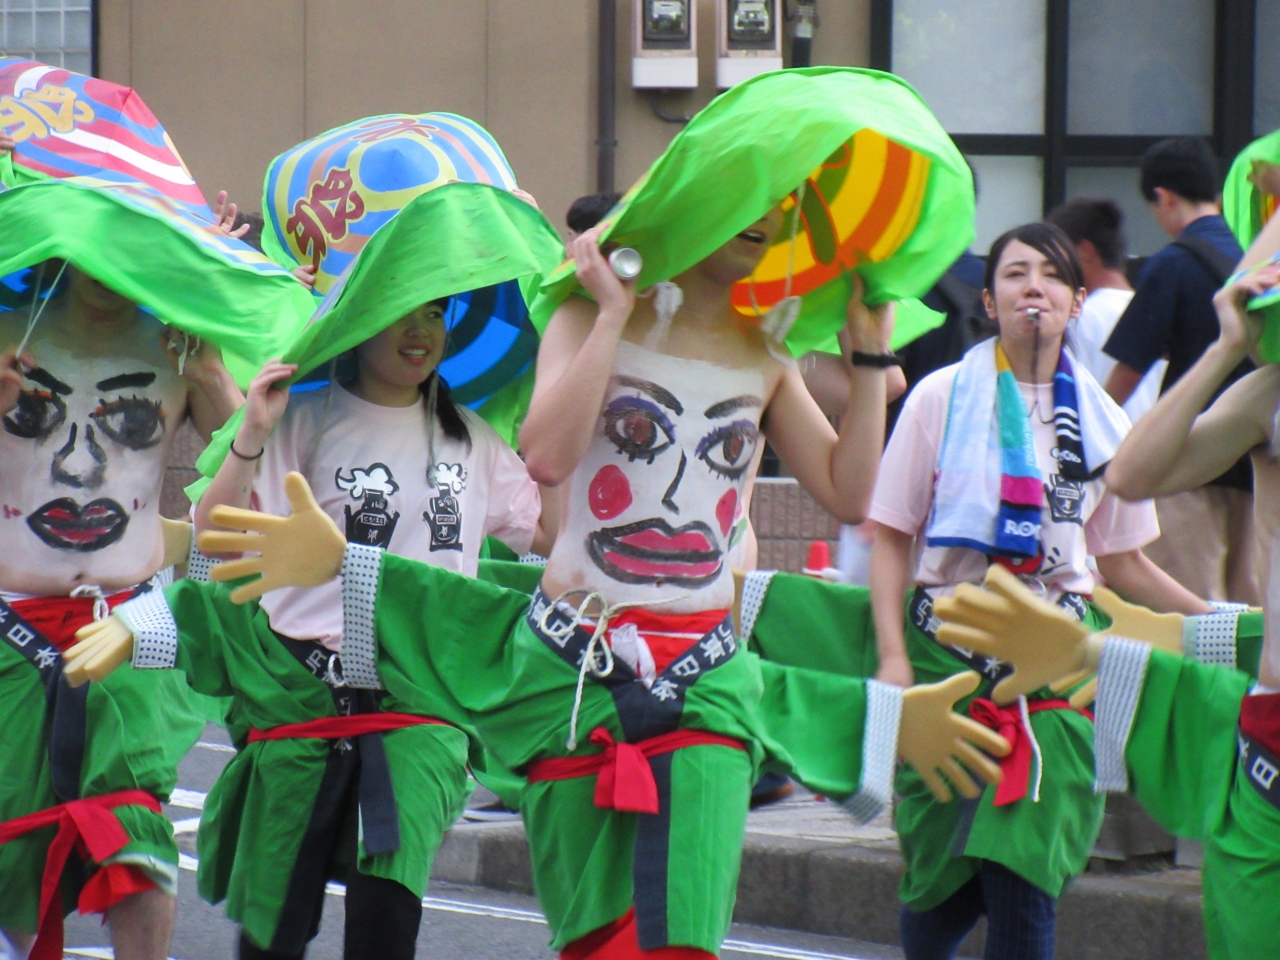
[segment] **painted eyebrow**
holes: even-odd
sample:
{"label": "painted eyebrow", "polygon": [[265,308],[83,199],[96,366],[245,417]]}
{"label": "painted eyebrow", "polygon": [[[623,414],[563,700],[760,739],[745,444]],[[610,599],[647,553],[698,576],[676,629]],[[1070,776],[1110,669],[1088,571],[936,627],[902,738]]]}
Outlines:
{"label": "painted eyebrow", "polygon": [[638,389],[648,394],[660,403],[669,408],[678,415],[682,415],[684,411],[683,406],[670,391],[650,381],[619,375],[616,379],[620,385]]}
{"label": "painted eyebrow", "polygon": [[148,371],[118,375],[99,381],[96,385],[96,389],[106,391],[134,387],[145,387],[151,385],[156,380],[156,373]]}
{"label": "painted eyebrow", "polygon": [[42,385],[55,393],[63,395],[68,395],[72,393],[73,389],[42,368],[34,368],[25,374],[25,378]]}
{"label": "painted eyebrow", "polygon": [[703,416],[709,419],[721,418],[741,409],[751,407],[763,407],[763,402],[760,398],[753,395],[743,395],[715,403],[706,409]]}

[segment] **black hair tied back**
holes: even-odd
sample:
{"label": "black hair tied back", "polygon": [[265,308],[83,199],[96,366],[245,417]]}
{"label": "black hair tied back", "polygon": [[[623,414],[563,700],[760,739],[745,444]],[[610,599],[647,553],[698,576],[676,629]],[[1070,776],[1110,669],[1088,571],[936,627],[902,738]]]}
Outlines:
{"label": "black hair tied back", "polygon": [[447,382],[440,377],[438,369],[419,385],[425,401],[430,402],[432,383],[436,383],[434,415],[445,435],[456,442],[463,443],[470,451],[472,442],[469,428],[465,419],[452,399]]}

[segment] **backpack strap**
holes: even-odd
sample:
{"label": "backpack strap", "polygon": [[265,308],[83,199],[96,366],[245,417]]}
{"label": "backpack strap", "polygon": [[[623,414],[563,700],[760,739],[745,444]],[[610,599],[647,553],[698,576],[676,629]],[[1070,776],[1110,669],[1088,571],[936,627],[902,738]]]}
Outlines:
{"label": "backpack strap", "polygon": [[1235,260],[1206,238],[1197,236],[1180,238],[1172,244],[1191,254],[1210,275],[1219,286],[1223,285],[1235,270]]}

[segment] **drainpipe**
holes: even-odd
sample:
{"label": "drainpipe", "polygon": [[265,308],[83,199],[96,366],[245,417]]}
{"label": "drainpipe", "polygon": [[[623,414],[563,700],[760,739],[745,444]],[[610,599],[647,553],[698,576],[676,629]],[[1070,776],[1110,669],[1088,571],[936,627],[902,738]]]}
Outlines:
{"label": "drainpipe", "polygon": [[597,101],[597,192],[610,192],[615,189],[616,113],[616,66],[617,26],[616,0],[598,0],[598,55],[597,70],[598,78]]}

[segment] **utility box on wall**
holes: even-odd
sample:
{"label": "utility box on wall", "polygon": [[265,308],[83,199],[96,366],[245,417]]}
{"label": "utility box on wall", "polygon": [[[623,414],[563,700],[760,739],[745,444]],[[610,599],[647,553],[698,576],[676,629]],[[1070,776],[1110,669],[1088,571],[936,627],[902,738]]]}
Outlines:
{"label": "utility box on wall", "polygon": [[781,0],[717,0],[717,88],[726,89],[760,74],[783,68],[782,41]]}
{"label": "utility box on wall", "polygon": [[632,87],[639,89],[695,89],[698,83],[696,0],[633,0],[633,38]]}

